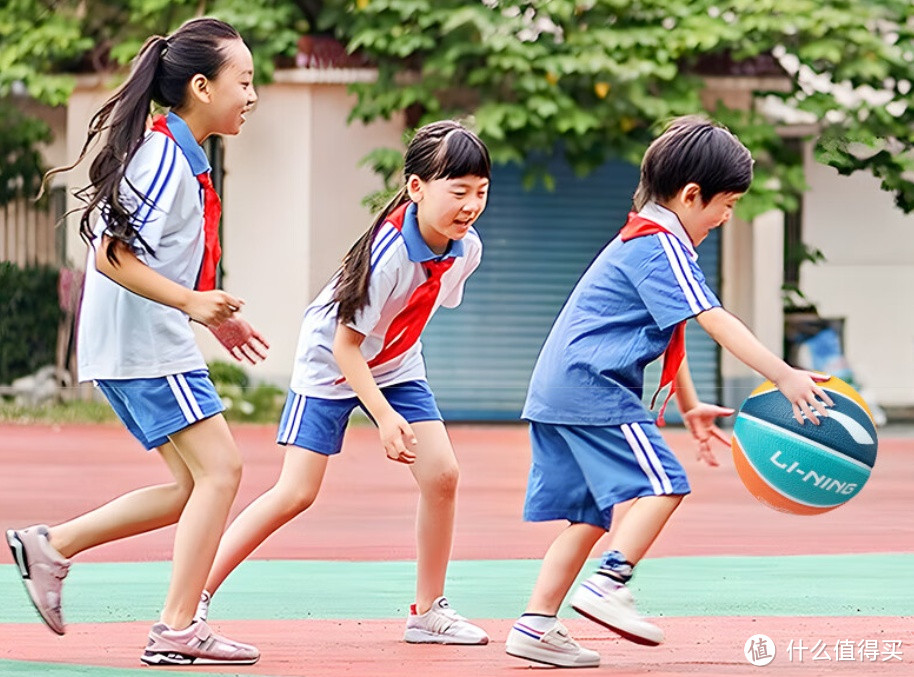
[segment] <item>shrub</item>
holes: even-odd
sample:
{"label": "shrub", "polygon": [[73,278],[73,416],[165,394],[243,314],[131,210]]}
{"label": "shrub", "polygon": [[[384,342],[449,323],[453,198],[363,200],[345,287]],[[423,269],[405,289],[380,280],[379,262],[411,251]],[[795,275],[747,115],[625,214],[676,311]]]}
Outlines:
{"label": "shrub", "polygon": [[226,409],[224,413],[227,420],[243,422],[278,423],[285,399],[285,393],[282,389],[266,384],[251,386],[247,374],[239,366],[224,362],[216,361],[209,364],[210,376]]}
{"label": "shrub", "polygon": [[57,287],[58,281],[58,271],[50,266],[33,266],[22,268],[10,262],[0,262],[0,383],[10,383],[15,379],[32,373],[42,366],[55,363],[58,327],[62,314],[59,303]]}

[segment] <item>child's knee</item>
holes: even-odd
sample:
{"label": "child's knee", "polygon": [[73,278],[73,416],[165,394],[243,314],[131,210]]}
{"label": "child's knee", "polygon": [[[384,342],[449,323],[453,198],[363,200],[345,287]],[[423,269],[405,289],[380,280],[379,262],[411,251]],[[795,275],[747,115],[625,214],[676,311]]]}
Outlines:
{"label": "child's knee", "polygon": [[233,494],[237,492],[242,476],[242,461],[239,453],[238,454],[228,455],[219,463],[217,467],[209,469],[206,473],[204,481],[215,487],[221,492]]}
{"label": "child's knee", "polygon": [[292,518],[303,512],[312,506],[317,496],[317,491],[310,488],[297,488],[293,490],[287,490],[282,493],[280,498],[280,502],[283,507],[283,511],[288,519]]}
{"label": "child's knee", "polygon": [[423,490],[427,495],[442,498],[453,498],[456,494],[459,478],[459,468],[455,463],[436,473],[424,483]]}

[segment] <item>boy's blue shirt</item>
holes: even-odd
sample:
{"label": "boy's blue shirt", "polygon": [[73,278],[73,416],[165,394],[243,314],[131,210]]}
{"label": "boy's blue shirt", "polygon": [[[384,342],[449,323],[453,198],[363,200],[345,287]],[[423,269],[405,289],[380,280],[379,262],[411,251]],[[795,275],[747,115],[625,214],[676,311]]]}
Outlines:
{"label": "boy's blue shirt", "polygon": [[641,210],[640,215],[661,225],[670,232],[640,237],[624,242],[618,236],[606,246],[584,274],[572,292],[550,331],[533,371],[522,418],[536,422],[571,425],[618,425],[625,423],[653,421],[653,416],[642,404],[644,367],[664,353],[677,324],[721,304],[707,285],[696,260],[697,256],[675,213],[652,203]]}

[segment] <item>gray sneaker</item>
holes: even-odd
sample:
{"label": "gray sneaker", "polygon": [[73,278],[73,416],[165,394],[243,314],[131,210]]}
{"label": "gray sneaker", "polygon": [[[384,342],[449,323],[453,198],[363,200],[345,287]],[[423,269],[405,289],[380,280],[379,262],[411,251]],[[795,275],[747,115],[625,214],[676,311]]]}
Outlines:
{"label": "gray sneaker", "polygon": [[513,626],[506,641],[506,653],[518,658],[554,666],[571,668],[584,667],[598,667],[600,663],[600,656],[597,652],[583,647],[573,639],[563,624],[558,619],[550,629],[540,632],[525,623],[522,617]]}
{"label": "gray sneaker", "polygon": [[148,644],[141,658],[144,663],[155,666],[164,665],[218,665],[222,664],[245,665],[255,664],[261,655],[254,646],[240,643],[214,633],[205,621],[194,620],[188,628],[179,631],[173,630],[163,623],[153,625],[149,634]]}
{"label": "gray sneaker", "polygon": [[640,615],[636,608],[634,599],[627,586],[601,574],[594,574],[580,584],[571,601],[571,607],[584,616],[606,627],[628,640],[642,645],[655,646],[663,642],[664,632]]}
{"label": "gray sneaker", "polygon": [[48,538],[48,527],[44,525],[35,525],[22,530],[7,530],[6,537],[11,552],[31,601],[46,624],[51,630],[60,635],[65,634],[65,625],[61,610],[61,592],[63,580],[68,574],[70,561],[62,557],[50,544]]}

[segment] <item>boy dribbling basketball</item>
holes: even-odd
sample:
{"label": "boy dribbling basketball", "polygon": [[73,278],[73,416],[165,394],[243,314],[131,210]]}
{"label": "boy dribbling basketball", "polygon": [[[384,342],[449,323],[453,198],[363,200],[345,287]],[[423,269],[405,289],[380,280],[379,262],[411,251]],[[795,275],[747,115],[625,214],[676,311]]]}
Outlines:
{"label": "boy dribbling basketball", "polygon": [[579,645],[557,619],[558,609],[595,544],[610,529],[614,505],[635,500],[617,527],[597,572],[581,584],[570,602],[577,611],[634,642],[655,646],[663,641],[663,631],[639,615],[626,582],[690,488],[682,466],[668,446],[641,401],[644,367],[664,353],[661,387],[670,384],[686,424],[698,442],[700,459],[715,466],[710,437],[726,440],[713,421],[733,410],[699,402],[685,362],[684,322],[693,317],[724,348],[775,383],[788,400],[798,421],[804,416],[816,423],[831,401],[808,372],[794,369],[763,346],[739,320],[722,308],[697,264],[695,248],[711,231],[729,221],[733,207],[752,182],[752,160],[748,150],[727,130],[701,118],[690,117],[675,120],[645,153],[633,212],[619,236],[607,245],[574,288],[544,344],[532,376],[523,415],[531,424],[532,459],[524,515],[528,521],[568,520],[570,524],[550,545],[526,610],[509,633],[505,650],[516,657],[563,667],[597,666],[600,654]]}

